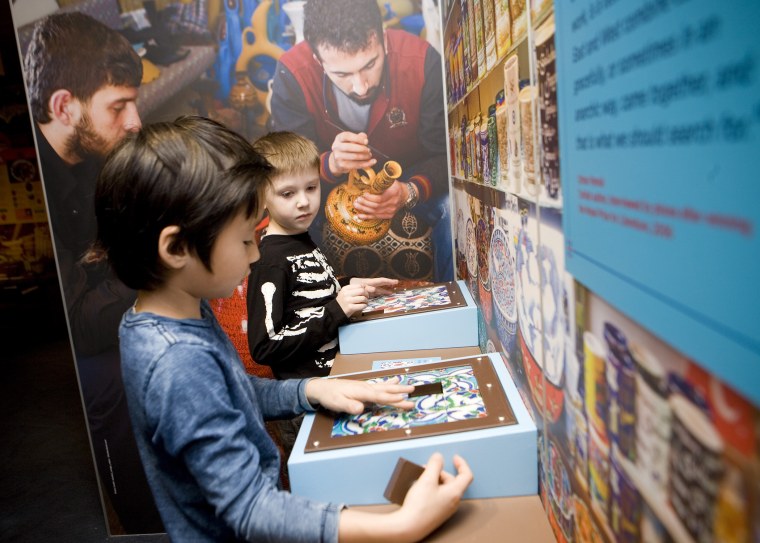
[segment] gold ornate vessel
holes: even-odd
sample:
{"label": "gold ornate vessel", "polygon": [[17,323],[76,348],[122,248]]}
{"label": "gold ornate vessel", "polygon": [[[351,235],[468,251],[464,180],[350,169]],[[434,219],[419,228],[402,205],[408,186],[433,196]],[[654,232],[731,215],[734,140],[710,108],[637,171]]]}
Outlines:
{"label": "gold ornate vessel", "polygon": [[378,174],[371,168],[349,171],[348,181],[337,186],[329,193],[325,206],[325,214],[331,226],[344,240],[357,245],[365,245],[373,243],[383,237],[389,230],[391,221],[387,219],[375,219],[361,220],[357,218],[358,212],[354,207],[354,200],[365,193],[380,194],[389,188],[402,173],[402,169],[399,163],[394,161],[387,161]]}

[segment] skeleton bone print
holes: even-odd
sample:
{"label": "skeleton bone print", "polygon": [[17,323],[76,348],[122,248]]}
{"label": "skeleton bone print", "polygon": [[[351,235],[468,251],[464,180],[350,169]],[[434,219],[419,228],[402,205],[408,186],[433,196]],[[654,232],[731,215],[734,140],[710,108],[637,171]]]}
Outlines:
{"label": "skeleton bone print", "polygon": [[[304,288],[295,289],[292,293],[293,297],[316,300],[336,294],[341,288],[332,268],[320,250],[317,249],[308,253],[286,257],[296,278],[296,285],[303,285]],[[276,290],[274,283],[268,282],[262,285],[261,290],[265,300],[266,313],[265,320],[268,335],[271,340],[277,341],[288,335],[297,335],[306,333],[308,322],[313,319],[323,319],[325,314],[325,306],[306,307],[296,310],[299,320],[295,322],[293,326],[285,326],[278,331],[274,330],[272,315],[272,307],[273,297]],[[337,346],[337,337],[317,349],[317,353],[331,353],[331,357],[327,359],[317,356],[314,361],[318,368],[332,368],[335,353],[330,352]],[[309,288],[320,284],[331,283],[328,288],[313,290]]]}
{"label": "skeleton bone print", "polygon": [[276,376],[282,378],[303,377],[327,374],[338,351],[337,328],[348,320],[335,298],[341,287],[332,267],[320,249],[315,246],[309,237],[274,235],[264,237],[261,244],[261,260],[253,265],[249,282],[249,344],[254,360],[271,366]]}

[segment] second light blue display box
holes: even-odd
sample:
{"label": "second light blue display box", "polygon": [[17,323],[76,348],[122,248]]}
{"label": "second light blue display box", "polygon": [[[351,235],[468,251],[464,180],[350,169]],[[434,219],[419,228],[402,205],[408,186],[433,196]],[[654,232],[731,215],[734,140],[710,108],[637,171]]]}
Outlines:
{"label": "second light blue display box", "polygon": [[[463,280],[416,289],[408,289],[414,291],[430,290],[446,286],[449,290],[451,304],[443,309],[416,309],[404,310],[391,314],[384,318],[373,318],[350,323],[339,328],[340,353],[346,355],[381,352],[478,346],[477,307]],[[409,300],[409,306],[414,305]]]}
{"label": "second light blue display box", "polygon": [[[509,424],[475,429],[448,430],[438,434],[413,437],[408,434],[433,430],[433,425],[407,427],[399,439],[377,442],[368,431],[368,443],[364,444],[360,435],[356,444],[325,450],[318,450],[331,440],[338,441],[346,438],[317,438],[319,425],[330,419],[312,414],[306,415],[288,463],[292,493],[318,500],[358,505],[387,504],[383,494],[400,456],[423,466],[433,452],[443,453],[447,471],[454,473],[452,458],[457,453],[467,461],[475,477],[464,498],[477,499],[537,494],[537,430],[499,354],[490,354],[411,367],[405,370],[411,376],[433,373],[428,369],[443,366],[487,366],[492,373],[477,384],[485,395],[503,396],[514,417]],[[458,411],[476,395],[463,394],[460,389],[448,402],[456,402]],[[375,378],[379,372],[365,372],[347,377],[365,379]],[[448,428],[462,428],[473,421],[453,421]],[[474,417],[487,417],[473,409]],[[338,425],[334,424],[332,431],[334,436]]]}

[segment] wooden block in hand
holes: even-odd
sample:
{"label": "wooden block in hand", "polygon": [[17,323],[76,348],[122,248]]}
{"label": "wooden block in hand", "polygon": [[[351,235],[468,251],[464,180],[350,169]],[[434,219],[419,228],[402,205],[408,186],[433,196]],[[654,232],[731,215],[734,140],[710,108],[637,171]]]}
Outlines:
{"label": "wooden block in hand", "polygon": [[399,458],[384,493],[384,497],[391,502],[397,504],[401,505],[411,485],[417,480],[424,470],[424,467],[407,460],[403,458]]}

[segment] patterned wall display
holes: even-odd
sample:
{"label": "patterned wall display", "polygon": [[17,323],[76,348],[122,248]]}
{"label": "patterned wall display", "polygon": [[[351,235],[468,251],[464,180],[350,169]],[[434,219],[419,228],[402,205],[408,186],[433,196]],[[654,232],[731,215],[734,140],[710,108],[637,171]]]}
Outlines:
{"label": "patterned wall display", "polygon": [[[553,9],[537,2],[525,22],[531,30],[515,40],[493,69],[480,73],[466,90],[450,88],[449,121],[452,174],[452,193],[457,277],[464,280],[481,309],[482,347],[499,351],[540,431],[540,494],[558,542],[621,542],[747,542],[760,540],[760,459],[758,455],[760,408],[715,375],[578,281],[566,269],[566,245],[557,125],[557,86],[573,84],[556,80]],[[509,156],[496,158],[495,184],[483,177],[483,155],[467,142],[469,123],[495,101],[499,108],[515,93],[517,106],[507,107],[506,127],[496,131],[496,151]],[[454,39],[466,26],[468,11],[453,5],[445,34]],[[457,74],[448,74],[447,82],[457,83]]]}

